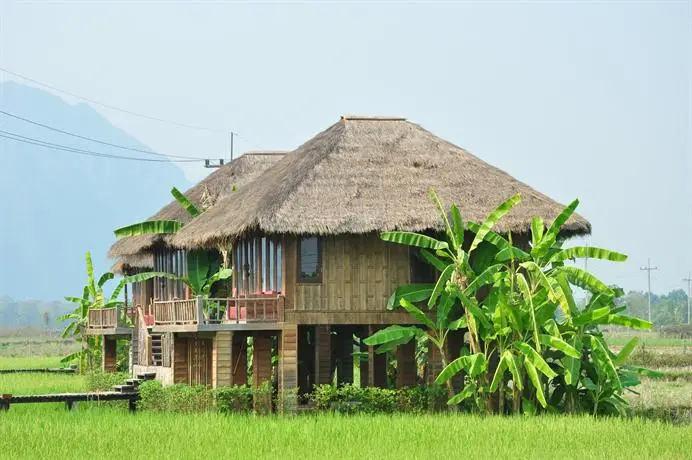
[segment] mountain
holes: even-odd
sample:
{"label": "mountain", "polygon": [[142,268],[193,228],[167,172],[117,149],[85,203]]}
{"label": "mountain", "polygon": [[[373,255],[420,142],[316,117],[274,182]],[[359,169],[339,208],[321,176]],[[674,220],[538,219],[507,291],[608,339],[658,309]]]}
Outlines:
{"label": "mountain", "polygon": [[[180,168],[172,162],[125,161],[81,155],[46,148],[0,137],[0,294],[20,300],[30,299],[49,300],[61,299],[65,295],[80,295],[85,279],[84,252],[91,250],[97,274],[106,271],[112,262],[105,257],[108,248],[114,240],[113,229],[149,217],[170,200],[169,190],[173,185],[185,190],[189,185]],[[62,130],[120,145],[147,150],[145,145],[115,126],[87,104],[71,104],[54,95],[35,88],[9,81],[0,85],[0,110]],[[65,135],[0,114],[0,130],[27,137],[87,150],[123,156],[157,157],[107,146]]]}

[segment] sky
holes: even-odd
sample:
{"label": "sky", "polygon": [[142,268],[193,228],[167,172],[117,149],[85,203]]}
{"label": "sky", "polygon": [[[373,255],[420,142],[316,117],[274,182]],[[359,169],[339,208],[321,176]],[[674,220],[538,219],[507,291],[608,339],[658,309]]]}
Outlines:
{"label": "sky", "polygon": [[[104,103],[154,117],[209,128],[190,129],[95,106],[107,119],[161,153],[217,158],[229,156],[229,132],[235,132],[234,151],[295,148],[346,114],[404,116],[563,203],[580,198],[579,212],[591,221],[594,233],[582,242],[627,253],[630,260],[620,264],[589,262],[589,268],[606,281],[631,289],[646,290],[646,272],[639,269],[651,258],[653,292],[685,287],[682,280],[692,269],[692,7],[690,1],[626,2],[263,2],[36,2],[0,0],[0,67]],[[210,171],[197,165],[182,165],[189,179],[197,181]],[[28,82],[0,70],[0,79]]]}

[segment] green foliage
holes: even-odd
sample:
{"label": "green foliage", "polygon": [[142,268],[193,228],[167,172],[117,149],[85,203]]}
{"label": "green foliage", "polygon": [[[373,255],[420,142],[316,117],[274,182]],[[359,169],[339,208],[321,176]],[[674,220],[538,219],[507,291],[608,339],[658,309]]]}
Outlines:
{"label": "green foliage", "polygon": [[252,410],[252,405],[253,395],[252,388],[246,385],[236,385],[228,387],[220,387],[215,390],[216,401],[217,407],[220,412],[225,414],[234,413],[250,413]]}
{"label": "green foliage", "polygon": [[[609,349],[599,329],[599,325],[614,325],[637,329],[651,329],[651,323],[623,314],[617,300],[623,294],[621,289],[609,286],[587,271],[564,263],[570,260],[585,257],[617,262],[627,260],[624,254],[596,247],[562,248],[565,239],[560,235],[561,226],[570,219],[578,204],[577,199],[564,209],[547,228],[541,218],[534,218],[531,225],[531,248],[514,247],[511,234],[506,238],[491,230],[522,199],[517,195],[499,205],[482,224],[464,223],[455,206],[451,208],[452,226],[439,199],[432,190],[431,198],[446,229],[441,239],[405,232],[387,232],[381,236],[385,241],[436,250],[434,255],[424,252],[423,257],[441,273],[431,292],[428,287],[401,286],[393,296],[425,332],[414,333],[412,328],[391,327],[368,339],[386,349],[417,336],[424,336],[440,350],[444,367],[436,382],[448,386],[452,406],[468,399],[482,412],[506,412],[507,403],[513,412],[572,411],[612,414],[625,414],[624,390],[639,383],[638,375],[647,370],[623,365],[637,343],[632,341],[618,356]],[[446,340],[448,331],[467,327],[468,352],[450,363],[446,354]],[[580,309],[574,299],[572,285],[591,292],[590,301]],[[455,396],[451,384],[452,376],[464,371],[465,389]],[[436,322],[412,302],[422,303],[429,291],[427,307],[435,312]],[[468,247],[463,238],[465,233],[475,234]],[[556,317],[558,308],[564,314]]]}
{"label": "green foliage", "polygon": [[253,392],[253,410],[255,414],[261,415],[270,414],[272,411],[273,389],[270,381],[263,381]]}
{"label": "green foliage", "polygon": [[196,386],[191,386],[183,384],[176,384],[163,387],[159,381],[153,380],[141,383],[139,387],[140,400],[139,405],[139,409],[156,412],[185,413],[197,413],[206,412],[214,410],[214,395],[213,391],[200,385]]}
{"label": "green foliage", "polygon": [[316,385],[313,392],[310,396],[314,409],[319,412],[335,412],[343,414],[410,413],[421,413],[438,410],[445,406],[446,396],[445,389],[441,387],[414,387],[399,389],[390,389],[371,387],[362,388],[351,385],[336,386],[332,385]]}
{"label": "green foliage", "polygon": [[125,380],[129,378],[129,374],[122,372],[116,372],[114,373],[98,371],[87,373],[86,378],[86,387],[88,391],[112,391],[112,386],[123,384]]}
{"label": "green foliage", "polygon": [[119,228],[114,231],[115,236],[117,239],[141,235],[162,234],[173,234],[180,230],[184,226],[183,222],[163,220],[161,221],[146,221],[133,224]]}

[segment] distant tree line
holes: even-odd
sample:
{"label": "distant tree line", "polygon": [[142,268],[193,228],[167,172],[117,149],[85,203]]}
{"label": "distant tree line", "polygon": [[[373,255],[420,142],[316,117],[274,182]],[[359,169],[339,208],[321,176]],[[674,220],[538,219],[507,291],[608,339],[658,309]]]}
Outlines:
{"label": "distant tree line", "polygon": [[0,299],[0,327],[5,328],[36,327],[44,329],[53,329],[61,326],[55,319],[71,310],[71,305],[62,301],[16,300],[3,295]]}
{"label": "distant tree line", "polygon": [[[652,293],[651,301],[652,321],[655,327],[673,325],[687,324],[688,320],[687,315],[687,295],[685,291],[681,289],[677,289],[663,295],[659,295]],[[648,318],[648,296],[647,292],[639,291],[629,291],[625,296],[620,299],[621,304],[627,306],[627,314],[645,319]]]}

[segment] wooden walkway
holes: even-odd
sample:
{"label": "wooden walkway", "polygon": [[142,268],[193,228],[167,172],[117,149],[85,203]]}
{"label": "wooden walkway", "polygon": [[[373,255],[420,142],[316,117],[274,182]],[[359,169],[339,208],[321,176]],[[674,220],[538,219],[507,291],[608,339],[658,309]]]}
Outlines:
{"label": "wooden walkway", "polygon": [[128,409],[132,412],[136,411],[136,405],[139,398],[138,392],[125,392],[111,391],[109,392],[75,393],[49,394],[41,395],[24,395],[18,396],[6,394],[0,396],[0,411],[8,411],[11,405],[17,404],[38,403],[49,403],[64,402],[68,410],[72,410],[75,402],[82,401],[112,401],[123,400],[128,401]]}
{"label": "wooden walkway", "polygon": [[69,367],[67,368],[39,368],[17,369],[0,369],[0,374],[28,373],[45,373],[68,374],[76,374],[77,368],[75,367]]}
{"label": "wooden walkway", "polygon": [[113,391],[101,392],[75,393],[46,394],[42,395],[23,395],[17,396],[9,394],[0,394],[0,412],[9,410],[10,405],[16,404],[39,403],[57,403],[64,402],[68,410],[73,410],[75,402],[84,401],[128,401],[128,408],[130,412],[135,412],[137,408],[137,403],[140,398],[138,390],[138,385],[144,381],[155,379],[155,373],[137,374],[137,378],[128,379],[125,384],[113,386]]}

